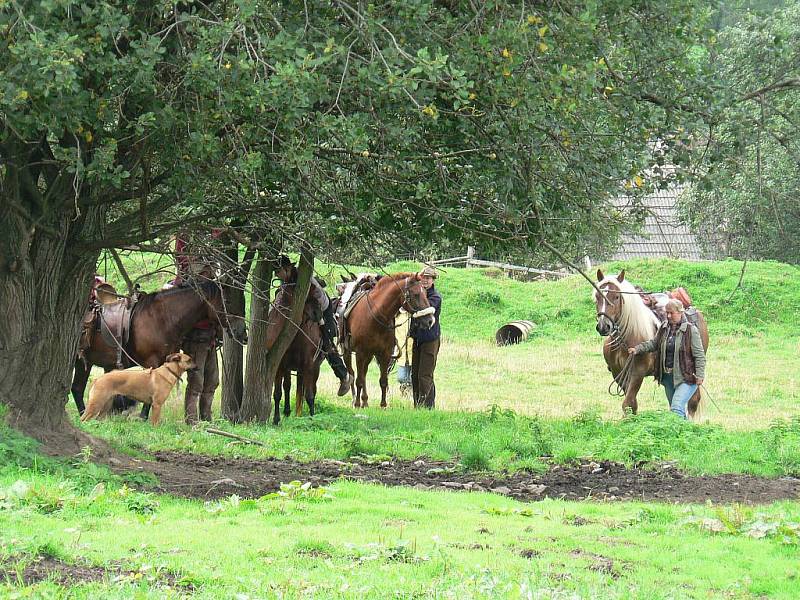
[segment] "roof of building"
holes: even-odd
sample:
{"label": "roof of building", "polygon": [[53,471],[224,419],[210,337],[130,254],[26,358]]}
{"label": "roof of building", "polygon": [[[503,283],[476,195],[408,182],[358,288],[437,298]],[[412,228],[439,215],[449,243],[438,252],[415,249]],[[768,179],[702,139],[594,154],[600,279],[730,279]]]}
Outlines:
{"label": "roof of building", "polygon": [[[647,213],[644,225],[636,234],[623,235],[619,247],[610,258],[614,260],[667,257],[681,258],[689,260],[701,260],[711,258],[701,247],[695,236],[679,217],[676,204],[681,193],[687,189],[687,185],[678,185],[662,190],[658,190],[640,200]],[[616,204],[623,211],[631,208],[631,199],[624,196],[617,199]]]}

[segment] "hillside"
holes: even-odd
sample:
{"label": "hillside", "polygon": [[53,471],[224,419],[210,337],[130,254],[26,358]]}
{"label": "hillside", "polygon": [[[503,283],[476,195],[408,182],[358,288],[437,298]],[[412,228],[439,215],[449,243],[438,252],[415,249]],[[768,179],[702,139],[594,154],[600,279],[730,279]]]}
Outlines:
{"label": "hillside", "polygon": [[[661,259],[617,262],[600,266],[607,272],[616,272],[625,267],[629,280],[649,291],[661,291],[681,286],[688,290],[697,306],[706,314],[712,334],[744,334],[778,329],[783,335],[800,336],[800,268],[776,262],[749,262],[741,288],[735,292],[742,265],[740,261],[729,261],[695,263],[679,260]],[[509,279],[494,269],[442,268],[437,284],[444,298],[443,317],[444,335],[454,341],[492,339],[497,328],[512,320],[525,319],[534,321],[538,326],[532,335],[560,339],[594,334],[595,313],[589,284],[578,274],[559,281],[523,282]],[[159,269],[170,269],[169,258],[155,255],[133,254],[126,258],[126,266],[133,277]],[[328,280],[330,290],[343,269],[318,263],[318,272]],[[142,288],[150,291],[157,289],[170,275],[162,273],[142,279]],[[385,272],[410,271],[418,269],[418,263],[400,262],[385,266]],[[125,287],[122,279],[109,263],[108,279],[121,290]],[[366,270],[362,267],[350,267],[352,271]]]}

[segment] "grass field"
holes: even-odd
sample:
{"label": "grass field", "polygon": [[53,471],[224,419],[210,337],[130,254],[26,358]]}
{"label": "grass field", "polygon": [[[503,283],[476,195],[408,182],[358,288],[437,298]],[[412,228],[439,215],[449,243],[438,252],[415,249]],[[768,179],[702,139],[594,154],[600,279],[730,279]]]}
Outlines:
{"label": "grass field", "polygon": [[[134,491],[103,470],[79,460],[65,467],[43,459],[25,468],[5,462],[0,471],[0,572],[0,596],[11,598],[164,598],[186,596],[201,598],[544,598],[795,598],[800,588],[798,562],[798,503],[777,503],[767,507],[680,506],[634,503],[579,503],[549,500],[527,505],[493,494],[428,492],[341,481],[328,489],[326,500],[311,494],[253,500],[228,499],[207,504]],[[103,580],[63,588],[52,581],[21,587],[18,579],[35,556],[96,568]]]}
{"label": "grass field", "polygon": [[[453,269],[444,272],[438,284],[445,299],[442,318],[444,340],[436,373],[438,410],[434,414],[416,413],[392,376],[388,411],[370,410],[353,420],[348,398],[335,398],[336,381],[327,366],[323,366],[318,399],[321,412],[313,421],[306,418],[284,420],[280,428],[216,424],[269,443],[268,454],[309,459],[330,457],[341,459],[359,451],[412,458],[420,454],[449,459],[471,453],[492,468],[538,468],[541,454],[565,461],[578,456],[629,461],[675,459],[687,470],[700,473],[737,472],[773,475],[797,473],[800,468],[800,432],[796,420],[800,383],[795,367],[800,346],[800,310],[792,298],[800,296],[798,269],[775,263],[749,263],[742,289],[733,294],[742,264],[734,261],[694,264],[678,261],[626,262],[627,276],[651,291],[685,285],[708,317],[712,343],[708,355],[707,396],[695,425],[680,423],[670,418],[662,390],[648,379],[639,395],[643,419],[622,420],[620,398],[608,394],[610,378],[601,355],[602,340],[594,331],[594,307],[587,283],[578,276],[554,282],[526,283],[500,278],[493,271]],[[174,396],[166,410],[166,424],[154,432],[148,425],[116,419],[84,426],[127,450],[180,449],[213,454],[227,452],[225,442],[181,425],[181,400]],[[530,319],[539,325],[523,344],[499,348],[492,343],[496,328],[518,317]],[[372,365],[369,382],[372,406],[380,400],[376,365]],[[389,272],[414,269],[410,262],[387,266]],[[330,282],[336,273],[322,267],[322,273]],[[620,265],[606,267],[614,272]]]}
{"label": "grass field", "polygon": [[[424,491],[341,481],[332,485],[327,499],[310,492],[255,500],[229,499],[207,503],[134,490],[140,479],[115,476],[82,456],[59,462],[36,455],[31,443],[0,427],[0,597],[23,598],[395,598],[794,598],[800,595],[800,502],[782,502],[760,507],[610,502],[583,503],[549,500],[526,505],[495,494]],[[711,335],[707,384],[711,397],[697,423],[683,422],[667,412],[661,389],[648,382],[640,394],[640,416],[621,419],[620,400],[607,394],[609,377],[601,356],[588,284],[576,276],[557,282],[516,283],[482,270],[446,270],[438,284],[444,297],[444,341],[437,371],[437,411],[414,411],[392,379],[389,410],[373,408],[355,414],[345,399],[334,398],[335,380],[323,366],[318,416],[285,419],[280,426],[230,425],[219,419],[214,425],[265,443],[265,447],[246,445],[183,425],[178,398],[171,399],[160,428],[122,417],[78,425],[125,452],[141,455],[163,449],[232,456],[347,459],[359,455],[457,459],[469,470],[545,469],[542,457],[566,464],[582,456],[637,464],[673,460],[689,473],[747,473],[770,476],[800,475],[797,356],[800,349],[800,274],[796,268],[774,263],[749,263],[742,289],[733,294],[742,264],[735,262],[692,264],[675,261],[625,263],[629,279],[653,291],[684,285],[708,317]],[[76,585],[19,583],[34,556],[93,569],[98,581]],[[495,328],[513,319],[531,319],[539,325],[530,339],[516,347],[497,348],[492,344]],[[375,368],[370,383],[372,406],[380,401]],[[415,267],[403,263],[386,267],[389,272]],[[323,267],[321,272],[330,281],[336,272]]]}

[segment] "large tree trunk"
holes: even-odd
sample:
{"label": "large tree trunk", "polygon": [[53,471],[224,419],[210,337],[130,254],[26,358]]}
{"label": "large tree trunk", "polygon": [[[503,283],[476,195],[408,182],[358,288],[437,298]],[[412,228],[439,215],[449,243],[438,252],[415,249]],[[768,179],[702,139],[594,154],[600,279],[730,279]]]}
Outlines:
{"label": "large tree trunk", "polygon": [[240,412],[228,418],[232,421],[254,419],[264,422],[271,413],[272,409],[271,385],[267,387],[266,350],[267,322],[270,303],[271,282],[273,274],[273,263],[260,250],[252,280],[253,293],[251,297],[249,335],[244,391]]}
{"label": "large tree trunk", "polygon": [[[313,272],[314,257],[310,248],[305,243],[301,249],[300,261],[298,267],[298,280],[296,284],[290,321],[286,320],[281,331],[269,352],[265,352],[266,340],[259,346],[252,342],[249,346],[248,365],[248,385],[245,391],[240,417],[240,421],[251,421],[266,422],[270,415],[272,406],[271,398],[275,377],[279,364],[298,331],[298,326],[301,322]],[[253,353],[262,353],[266,355],[255,360],[264,360],[263,364],[259,364],[259,372],[255,377],[250,378],[250,363],[254,360]],[[261,390],[251,392],[250,383],[256,386],[263,381]]]}
{"label": "large tree trunk", "polygon": [[[244,387],[243,376],[244,352],[242,343],[225,331],[223,337],[222,402],[222,417],[233,420],[241,408]],[[238,255],[239,249],[238,243],[234,239],[229,245],[225,253],[228,259],[228,263],[225,267],[230,272],[225,290],[225,306],[229,314],[245,317],[245,287],[252,257],[249,251],[240,267]]]}
{"label": "large tree trunk", "polygon": [[83,233],[93,235],[98,233],[103,210],[89,209],[76,216],[73,204],[65,200],[60,209],[52,209],[41,219],[47,225],[40,228],[32,223],[26,207],[31,205],[21,180],[28,175],[9,166],[4,177],[0,205],[0,306],[2,310],[0,321],[0,402],[8,407],[8,420],[12,426],[43,442],[45,451],[59,454],[76,453],[85,445],[106,448],[71,425],[65,412],[82,318],[86,305],[91,281],[98,256],[97,252],[81,252],[77,249]]}

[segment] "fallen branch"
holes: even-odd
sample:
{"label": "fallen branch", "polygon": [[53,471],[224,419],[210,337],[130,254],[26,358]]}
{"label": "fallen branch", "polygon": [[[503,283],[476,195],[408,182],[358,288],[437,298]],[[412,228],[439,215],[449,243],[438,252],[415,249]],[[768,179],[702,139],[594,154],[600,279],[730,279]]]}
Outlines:
{"label": "fallen branch", "polygon": [[266,447],[268,445],[260,441],[244,437],[237,434],[214,428],[207,428],[204,430],[208,433],[214,434],[238,440],[247,443]]}

